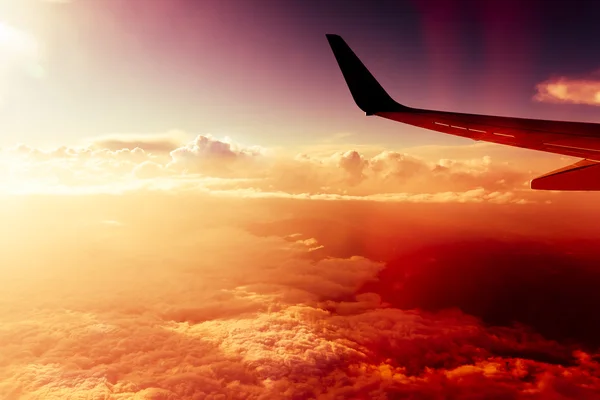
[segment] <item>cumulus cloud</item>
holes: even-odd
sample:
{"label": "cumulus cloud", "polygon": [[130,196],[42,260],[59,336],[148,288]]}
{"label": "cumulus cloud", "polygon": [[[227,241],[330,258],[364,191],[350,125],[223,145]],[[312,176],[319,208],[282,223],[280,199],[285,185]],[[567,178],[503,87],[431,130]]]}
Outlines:
{"label": "cumulus cloud", "polygon": [[[0,397],[8,399],[30,398],[195,399],[242,398],[270,399],[309,398],[362,398],[470,396],[474,398],[505,397],[553,398],[568,397],[591,398],[599,395],[598,360],[592,351],[575,345],[550,340],[521,327],[508,325],[491,327],[457,309],[422,311],[423,301],[410,309],[399,306],[379,284],[392,282],[386,271],[397,268],[365,253],[356,240],[345,243],[348,255],[336,254],[331,241],[347,239],[346,214],[359,215],[351,208],[328,213],[312,204],[304,211],[298,202],[255,203],[191,196],[129,195],[109,198],[29,198],[24,205],[16,200],[5,202],[0,214],[5,222],[0,228],[6,250],[0,253],[0,317],[3,322],[0,332]],[[288,215],[326,215],[323,222],[335,235],[283,220]],[[258,223],[281,222],[287,233],[255,235],[243,227]],[[363,239],[393,228],[389,225],[362,223]],[[445,219],[438,219],[435,231],[452,223]],[[415,214],[414,209],[401,212],[405,220]]]}
{"label": "cumulus cloud", "polygon": [[580,78],[560,76],[554,77],[547,80],[536,85],[536,92],[534,99],[541,102],[562,103],[572,103],[577,104],[600,105],[600,73],[596,72],[592,76],[585,78]]}
{"label": "cumulus cloud", "polygon": [[178,171],[194,172],[218,176],[231,175],[236,173],[240,174],[247,168],[249,164],[264,153],[264,149],[258,146],[249,147],[238,144],[227,138],[219,141],[211,136],[205,136],[199,135],[193,141],[182,147],[177,148],[170,153],[171,159],[168,167]]}
{"label": "cumulus cloud", "polygon": [[411,199],[417,201],[419,197],[436,201],[450,201],[454,198],[468,198],[477,193],[481,194],[480,199],[503,197],[514,197],[514,193],[522,190],[527,187],[527,174],[500,163],[495,163],[487,156],[479,159],[453,160],[443,159],[433,162],[404,153],[393,151],[384,151],[371,157],[367,157],[355,151],[336,152],[330,156],[322,158],[312,157],[305,154],[296,157],[295,163],[280,164],[271,171],[265,180],[269,183],[265,188],[277,188],[290,194],[352,199],[358,198],[397,201],[404,199]]}
{"label": "cumulus cloud", "polygon": [[39,149],[23,144],[4,149],[0,154],[0,190],[16,193],[42,192],[46,193],[71,191],[79,193],[111,193],[136,190],[194,190],[215,195],[261,198],[290,198],[331,200],[469,202],[490,201],[501,203],[523,203],[529,201],[522,193],[528,186],[528,182],[534,174],[501,162],[495,162],[489,157],[432,160],[398,151],[387,150],[369,156],[354,150],[342,150],[327,154],[302,153],[292,157],[263,147],[242,145],[228,138],[218,139],[210,135],[200,135],[185,144],[176,145],[176,138],[184,135],[176,132],[161,136],[121,136],[97,138],[88,146]]}

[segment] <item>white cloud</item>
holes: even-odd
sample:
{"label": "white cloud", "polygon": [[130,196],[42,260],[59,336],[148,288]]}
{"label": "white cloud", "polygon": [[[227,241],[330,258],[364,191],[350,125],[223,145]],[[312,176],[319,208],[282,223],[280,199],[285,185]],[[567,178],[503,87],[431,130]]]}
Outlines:
{"label": "white cloud", "polygon": [[535,101],[557,103],[571,103],[575,104],[600,105],[600,84],[599,73],[597,73],[585,78],[581,78],[561,76],[554,77],[540,83],[536,87],[537,92],[534,97]]}
{"label": "white cloud", "polygon": [[474,159],[428,161],[422,158],[396,151],[384,151],[369,157],[354,150],[341,150],[322,157],[303,153],[291,159],[259,146],[245,146],[228,139],[219,140],[209,135],[200,135],[186,144],[178,145],[169,136],[159,137],[124,136],[97,138],[92,144],[82,147],[65,147],[43,150],[24,145],[20,145],[5,149],[0,153],[0,190],[12,193],[68,193],[70,189],[75,193],[116,193],[135,190],[193,190],[214,195],[260,198],[288,198],[334,200],[397,201],[418,201],[429,202],[458,201],[525,202],[521,194],[532,174],[513,169],[486,156]]}

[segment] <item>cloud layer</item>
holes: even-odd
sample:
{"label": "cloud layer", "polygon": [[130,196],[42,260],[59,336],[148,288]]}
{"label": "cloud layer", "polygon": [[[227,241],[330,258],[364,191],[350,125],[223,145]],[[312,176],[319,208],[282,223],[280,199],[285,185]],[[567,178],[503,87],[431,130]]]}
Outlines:
{"label": "cloud layer", "polygon": [[174,135],[154,138],[134,136],[100,138],[89,146],[77,148],[67,147],[43,150],[24,145],[4,149],[0,155],[0,190],[10,193],[114,193],[135,190],[193,190],[220,196],[336,200],[400,201],[423,202],[472,202],[523,203],[530,200],[520,193],[528,189],[528,182],[532,175],[529,171],[519,170],[506,163],[496,162],[474,149],[472,158],[448,159],[426,159],[398,151],[383,151],[370,156],[351,150],[336,151],[323,155],[304,153],[291,157],[279,152],[256,146],[245,146],[227,138],[220,140],[208,135],[200,135],[187,143],[176,144]]}
{"label": "cloud layer", "polygon": [[[452,396],[478,398],[598,398],[600,366],[594,349],[577,342],[553,341],[530,329],[501,320],[487,326],[473,307],[481,303],[485,294],[470,288],[485,287],[487,273],[475,274],[477,268],[493,268],[475,256],[452,261],[452,250],[422,251],[423,259],[411,256],[416,248],[442,240],[440,230],[459,238],[477,238],[480,247],[483,233],[504,237],[520,250],[530,245],[511,231],[522,221],[535,216],[536,207],[526,205],[507,212],[513,219],[491,218],[497,206],[483,204],[481,225],[456,230],[455,222],[465,217],[450,205],[352,205],[274,200],[213,199],[192,194],[174,196],[130,194],[118,197],[47,197],[3,200],[1,236],[7,249],[0,254],[0,346],[0,397],[8,399],[58,399],[72,397],[119,399],[320,398],[446,398]],[[571,262],[571,272],[590,278],[599,275]],[[543,288],[514,276],[512,280],[539,294]],[[514,273],[499,261],[493,269]],[[462,300],[451,297],[466,290],[467,297]],[[539,264],[536,275],[543,278],[544,264]],[[571,240],[580,236],[566,233],[562,240]],[[469,251],[451,246],[459,255]],[[533,253],[548,251],[538,245]],[[582,298],[571,305],[582,307]],[[427,225],[431,212],[435,223]],[[591,316],[582,312],[580,320]]]}

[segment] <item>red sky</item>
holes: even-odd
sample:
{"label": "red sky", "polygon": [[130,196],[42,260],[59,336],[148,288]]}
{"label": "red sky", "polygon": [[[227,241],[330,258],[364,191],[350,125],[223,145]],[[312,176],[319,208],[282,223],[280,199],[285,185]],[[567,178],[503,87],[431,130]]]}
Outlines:
{"label": "red sky", "polygon": [[600,399],[600,362],[598,194],[531,191],[530,179],[573,162],[572,158],[458,139],[362,115],[353,103],[323,34],[341,33],[396,99],[415,106],[541,118],[594,120],[599,59],[589,50],[597,29],[593,5],[543,6],[539,1],[518,6],[513,2],[423,1],[333,2],[202,1],[75,0],[61,1],[0,2],[0,346],[0,399],[21,399],[429,399]]}

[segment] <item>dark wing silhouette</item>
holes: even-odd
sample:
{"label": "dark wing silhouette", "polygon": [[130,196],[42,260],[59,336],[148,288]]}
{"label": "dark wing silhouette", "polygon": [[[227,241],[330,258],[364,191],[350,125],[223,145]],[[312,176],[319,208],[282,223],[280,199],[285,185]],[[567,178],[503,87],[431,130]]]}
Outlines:
{"label": "dark wing silhouette", "polygon": [[600,124],[493,116],[439,111],[413,108],[400,104],[391,98],[342,38],[338,35],[328,34],[326,36],[354,100],[360,109],[368,115],[373,115],[431,130],[477,140],[571,156],[585,158],[575,164],[549,173],[532,180],[531,185],[532,189],[560,190],[600,190]]}

